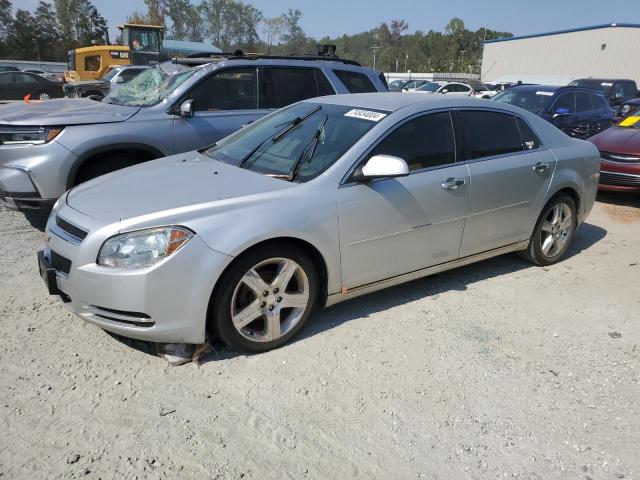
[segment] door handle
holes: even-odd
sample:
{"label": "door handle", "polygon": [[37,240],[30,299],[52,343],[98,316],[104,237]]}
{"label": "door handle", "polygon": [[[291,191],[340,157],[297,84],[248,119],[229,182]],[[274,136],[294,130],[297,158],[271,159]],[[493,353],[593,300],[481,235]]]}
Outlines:
{"label": "door handle", "polygon": [[443,189],[454,190],[461,186],[465,185],[466,181],[463,179],[456,178],[452,177],[450,177],[441,185]]}
{"label": "door handle", "polygon": [[536,172],[541,173],[547,171],[550,167],[551,166],[547,163],[539,162],[533,166],[533,170]]}

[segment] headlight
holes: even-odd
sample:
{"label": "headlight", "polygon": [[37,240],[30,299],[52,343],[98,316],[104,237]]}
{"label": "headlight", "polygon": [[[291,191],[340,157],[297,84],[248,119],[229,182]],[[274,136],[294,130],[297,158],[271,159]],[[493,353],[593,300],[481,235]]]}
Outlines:
{"label": "headlight", "polygon": [[151,266],[162,260],[178,250],[192,238],[193,233],[183,227],[163,227],[143,230],[117,235],[106,240],[99,252],[97,263],[105,266],[125,268],[142,268]]}
{"label": "headlight", "polygon": [[64,128],[60,127],[20,127],[18,128],[0,128],[0,145],[22,145],[33,144],[37,145],[49,142],[58,136]]}

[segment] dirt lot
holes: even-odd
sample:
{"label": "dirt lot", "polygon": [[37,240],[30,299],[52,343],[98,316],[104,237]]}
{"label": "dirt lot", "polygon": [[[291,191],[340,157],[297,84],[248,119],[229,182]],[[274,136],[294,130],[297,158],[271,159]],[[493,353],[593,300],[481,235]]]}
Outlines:
{"label": "dirt lot", "polygon": [[222,349],[207,356],[202,366],[172,367],[154,355],[152,345],[123,341],[77,319],[46,294],[37,272],[35,255],[43,236],[18,213],[0,210],[0,478],[65,478],[380,479],[640,479],[640,202],[630,197],[604,196],[578,234],[568,259],[550,268],[533,268],[512,254],[381,292],[321,312],[297,342],[267,354],[248,356]]}

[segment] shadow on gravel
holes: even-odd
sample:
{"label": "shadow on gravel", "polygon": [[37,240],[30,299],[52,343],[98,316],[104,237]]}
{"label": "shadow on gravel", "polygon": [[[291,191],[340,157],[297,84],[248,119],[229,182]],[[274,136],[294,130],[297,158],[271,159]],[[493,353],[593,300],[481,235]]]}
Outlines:
{"label": "shadow on gravel", "polygon": [[618,192],[609,192],[603,191],[598,193],[597,197],[597,201],[602,203],[614,205],[631,207],[640,208],[640,194],[636,193]]}
{"label": "shadow on gravel", "polygon": [[50,208],[45,210],[24,210],[23,213],[27,221],[35,228],[42,232],[44,232],[48,218],[51,212]]}
{"label": "shadow on gravel", "polygon": [[[371,315],[403,304],[438,295],[452,290],[465,291],[470,284],[531,268],[539,268],[523,260],[515,254],[508,254],[427,277],[369,294],[316,312],[305,329],[291,343],[300,341],[340,325],[351,320],[369,317]],[[565,260],[586,250],[604,238],[607,233],[605,229],[585,222],[577,232]],[[220,342],[213,341],[213,351],[205,355],[201,360],[202,364],[251,354],[230,349]],[[105,332],[117,341],[146,354],[157,356],[157,344],[123,337],[112,333]]]}

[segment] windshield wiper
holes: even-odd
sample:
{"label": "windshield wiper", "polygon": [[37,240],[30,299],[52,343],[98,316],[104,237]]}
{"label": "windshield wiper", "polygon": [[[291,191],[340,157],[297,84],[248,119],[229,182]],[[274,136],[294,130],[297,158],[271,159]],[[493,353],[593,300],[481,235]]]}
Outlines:
{"label": "windshield wiper", "polygon": [[251,158],[267,144],[270,142],[273,144],[281,140],[285,135],[321,109],[321,105],[317,107],[301,117],[297,117],[286,123],[284,128],[280,130],[273,135],[262,142],[254,149],[250,153],[244,157],[238,165],[238,167],[241,167]]}
{"label": "windshield wiper", "polygon": [[288,172],[287,177],[288,181],[293,181],[298,172],[299,169],[303,163],[303,161],[310,162],[314,155],[325,127],[329,117],[325,114],[324,118],[314,133],[313,137],[304,149],[299,157]]}

